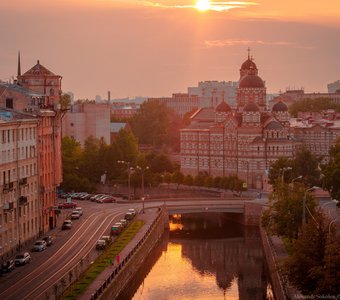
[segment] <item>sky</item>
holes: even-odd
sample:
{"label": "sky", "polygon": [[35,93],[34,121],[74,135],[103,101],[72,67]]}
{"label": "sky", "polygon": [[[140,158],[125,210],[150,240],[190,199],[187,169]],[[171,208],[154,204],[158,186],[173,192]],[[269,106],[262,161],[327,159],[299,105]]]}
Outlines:
{"label": "sky", "polygon": [[[276,93],[290,89],[304,88],[306,92],[327,92],[327,84],[340,79],[340,0],[306,1],[286,0],[214,1],[198,0],[59,0],[55,1],[37,0],[1,1],[0,18],[0,80],[7,81],[16,76],[18,51],[20,50],[22,73],[35,65],[37,60],[52,72],[62,76],[62,92],[72,91],[77,99],[94,99],[97,94],[107,99],[107,92],[111,90],[111,98],[143,96],[156,97],[169,96],[173,93],[186,92],[188,86],[197,86],[198,82],[207,80],[238,81],[240,65],[247,59],[248,46],[259,70],[259,75],[266,83],[267,93]],[[209,8],[203,11],[197,7]]]}

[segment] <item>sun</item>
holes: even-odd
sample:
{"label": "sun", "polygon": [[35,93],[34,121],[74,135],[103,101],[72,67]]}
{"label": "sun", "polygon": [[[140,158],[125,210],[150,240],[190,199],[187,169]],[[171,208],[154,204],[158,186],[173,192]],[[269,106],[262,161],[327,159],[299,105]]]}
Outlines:
{"label": "sun", "polygon": [[210,0],[198,0],[196,3],[196,8],[201,11],[206,11],[210,9],[211,5]]}

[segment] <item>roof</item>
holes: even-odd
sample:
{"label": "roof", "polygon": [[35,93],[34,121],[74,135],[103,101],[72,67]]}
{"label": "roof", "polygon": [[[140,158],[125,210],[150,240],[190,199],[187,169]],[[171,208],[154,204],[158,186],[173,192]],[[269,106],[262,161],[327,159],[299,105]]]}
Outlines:
{"label": "roof", "polygon": [[194,122],[214,122],[215,117],[215,113],[213,108],[204,107],[195,112],[193,116],[192,114],[191,120]]}
{"label": "roof", "polygon": [[245,75],[241,80],[239,86],[239,88],[264,88],[264,83],[262,79],[257,75],[253,74],[247,74],[249,75]]}
{"label": "roof", "polygon": [[119,122],[112,122],[114,123],[110,123],[110,132],[114,133],[118,133],[121,129],[124,129],[127,123]]}
{"label": "roof", "polygon": [[15,84],[9,83],[0,83],[0,87],[1,87],[12,90],[19,93],[24,94],[28,96],[35,97],[44,97],[44,95],[33,91],[25,88],[19,85],[14,83]]}
{"label": "roof", "polygon": [[216,112],[223,112],[228,113],[226,112],[231,112],[231,107],[224,101],[222,101],[216,108]]}
{"label": "roof", "polygon": [[277,112],[281,111],[285,112],[288,111],[288,108],[286,104],[281,101],[280,101],[275,104],[274,105],[272,109],[273,112]]}
{"label": "roof", "polygon": [[34,66],[29,70],[22,75],[23,76],[57,76],[57,75],[53,73],[46,68],[40,64],[39,60],[38,60],[36,65]]}
{"label": "roof", "polygon": [[268,123],[266,127],[265,128],[265,129],[270,130],[281,130],[283,128],[282,124],[278,123],[280,122],[274,121],[270,121],[272,122]]}
{"label": "roof", "polygon": [[243,69],[250,70],[248,69],[253,69],[257,70],[257,67],[253,60],[250,58],[249,58],[242,64],[241,69],[241,70]]}

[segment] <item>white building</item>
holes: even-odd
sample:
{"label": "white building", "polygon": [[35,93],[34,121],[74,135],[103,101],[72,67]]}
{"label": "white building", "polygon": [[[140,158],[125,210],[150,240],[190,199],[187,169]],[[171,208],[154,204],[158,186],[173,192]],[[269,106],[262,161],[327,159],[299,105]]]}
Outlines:
{"label": "white building", "polygon": [[338,80],[334,82],[327,85],[328,89],[328,93],[336,93],[336,91],[340,91],[340,80]]}
{"label": "white building", "polygon": [[34,116],[0,108],[0,256],[9,255],[14,254],[16,247],[31,241],[38,236],[40,228],[40,204],[38,190],[38,119]]}

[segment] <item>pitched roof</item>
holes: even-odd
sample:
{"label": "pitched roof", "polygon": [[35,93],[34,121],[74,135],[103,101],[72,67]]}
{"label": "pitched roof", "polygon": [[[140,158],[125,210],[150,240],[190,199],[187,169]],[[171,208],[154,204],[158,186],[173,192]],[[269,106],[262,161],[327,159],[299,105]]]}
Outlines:
{"label": "pitched roof", "polygon": [[39,60],[38,60],[36,65],[34,66],[29,70],[22,75],[23,76],[56,76],[56,75],[40,64]]}

